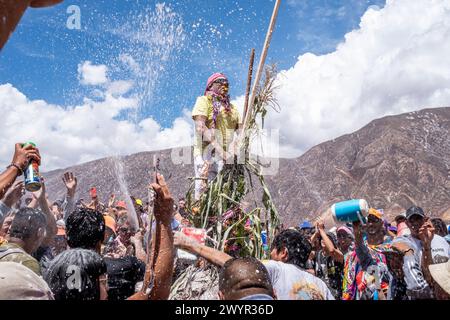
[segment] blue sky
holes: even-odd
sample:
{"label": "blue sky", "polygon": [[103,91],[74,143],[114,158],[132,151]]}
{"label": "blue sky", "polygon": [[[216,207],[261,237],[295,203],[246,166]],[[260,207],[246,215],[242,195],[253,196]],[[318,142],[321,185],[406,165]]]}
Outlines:
{"label": "blue sky", "polygon": [[[0,113],[4,119],[0,140],[0,162],[9,159],[14,142],[31,140],[38,144],[45,160],[43,170],[61,168],[112,155],[122,155],[191,145],[194,129],[189,113],[197,97],[203,94],[206,78],[215,71],[225,72],[231,80],[231,93],[238,107],[242,106],[250,50],[255,47],[258,61],[274,3],[270,0],[184,1],[143,1],[107,0],[85,1],[67,0],[62,4],[48,9],[29,9],[0,55]],[[434,107],[450,106],[450,2],[446,0],[369,0],[283,0],[267,61],[278,65],[276,98],[280,106],[280,113],[269,109],[265,122],[266,129],[278,131],[279,140],[271,142],[263,154],[273,157],[298,157],[317,144],[356,131],[376,118]],[[81,30],[71,30],[66,27],[69,5],[78,5],[81,11]]]}
{"label": "blue sky", "polygon": [[[70,106],[81,104],[84,97],[93,97],[93,88],[81,85],[77,71],[78,65],[85,61],[108,66],[108,76],[113,80],[131,80],[135,82],[134,89],[141,99],[141,106],[137,116],[139,120],[150,116],[163,126],[170,126],[173,120],[182,113],[183,108],[190,108],[204,88],[205,79],[216,70],[224,71],[231,79],[233,97],[243,94],[250,49],[255,47],[258,55],[264,39],[274,2],[269,0],[213,1],[202,0],[178,1],[165,1],[165,8],[169,8],[174,15],[171,19],[166,16],[157,21],[163,28],[169,26],[181,26],[183,31],[175,46],[165,43],[157,44],[144,38],[152,39],[152,35],[139,35],[139,41],[129,40],[140,31],[144,32],[154,30],[152,26],[146,25],[143,16],[154,14],[157,1],[132,0],[66,1],[62,4],[48,9],[29,9],[15,32],[0,55],[0,84],[11,83],[31,100],[42,99],[51,104]],[[292,68],[301,54],[309,52],[319,55],[334,51],[346,33],[358,27],[362,14],[372,5],[384,6],[383,0],[284,0],[280,10],[276,29],[267,61],[277,63],[280,70]],[[142,63],[148,63],[156,79],[150,79],[147,74],[133,75],[118,64],[118,57],[124,54],[129,54]],[[69,15],[65,10],[73,3],[81,8],[81,30],[70,30],[65,26]],[[158,61],[162,56],[158,53],[148,53],[154,48],[168,51],[168,60]],[[119,117],[127,117],[126,112]]]}

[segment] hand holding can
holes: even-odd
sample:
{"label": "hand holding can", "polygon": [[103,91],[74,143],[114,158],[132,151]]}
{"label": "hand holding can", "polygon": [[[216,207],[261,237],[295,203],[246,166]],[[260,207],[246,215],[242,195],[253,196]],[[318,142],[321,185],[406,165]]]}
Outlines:
{"label": "hand holding can", "polygon": [[15,156],[18,155],[17,159],[23,163],[25,163],[23,157],[27,157],[26,158],[28,162],[25,168],[24,173],[24,177],[25,189],[30,192],[35,192],[41,189],[41,182],[39,174],[40,155],[38,150],[33,142],[29,142],[22,144],[18,150],[18,146],[16,143],[16,152]]}

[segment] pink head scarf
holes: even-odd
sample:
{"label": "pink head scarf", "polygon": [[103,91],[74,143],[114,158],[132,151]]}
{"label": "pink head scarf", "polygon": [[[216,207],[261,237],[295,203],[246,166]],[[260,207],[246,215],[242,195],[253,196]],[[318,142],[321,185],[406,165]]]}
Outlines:
{"label": "pink head scarf", "polygon": [[213,109],[213,124],[215,128],[218,113],[219,114],[221,107],[225,107],[224,108],[226,112],[230,112],[231,110],[230,96],[227,93],[224,97],[218,92],[211,90],[211,87],[214,82],[219,79],[224,79],[228,81],[227,77],[221,73],[215,73],[208,78],[207,85],[205,91],[205,96],[209,96],[212,97]]}
{"label": "pink head scarf", "polygon": [[206,87],[205,92],[205,94],[206,96],[211,86],[214,82],[215,81],[219,79],[223,79],[228,80],[226,76],[224,74],[220,73],[215,73],[208,78]]}

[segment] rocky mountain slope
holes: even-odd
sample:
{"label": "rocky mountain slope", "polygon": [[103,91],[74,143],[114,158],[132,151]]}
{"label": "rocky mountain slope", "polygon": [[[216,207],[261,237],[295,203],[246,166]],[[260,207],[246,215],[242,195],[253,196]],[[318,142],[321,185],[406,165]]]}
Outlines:
{"label": "rocky mountain slope", "polygon": [[[293,159],[280,159],[279,174],[266,178],[283,222],[287,225],[295,225],[304,219],[310,219],[322,213],[334,202],[354,198],[366,198],[370,205],[377,208],[383,208],[389,218],[415,204],[420,205],[433,216],[441,216],[450,221],[450,107],[430,109],[377,119],[355,132],[323,143],[312,148],[300,157]],[[191,184],[189,179],[193,174],[192,164],[176,165],[171,162],[171,154],[177,150],[165,150],[156,152],[145,152],[123,157],[123,170],[125,179],[131,194],[146,200],[146,187],[148,183],[154,154],[160,158],[164,176],[171,175],[168,182],[176,198],[183,195]],[[115,174],[121,169],[116,166],[113,158],[98,160],[45,174],[47,186],[51,199],[63,198],[65,191],[61,178],[64,171],[71,170],[77,175],[79,182],[79,196],[85,199],[89,198],[89,188],[96,185],[100,198],[106,202],[110,193],[122,194]]]}

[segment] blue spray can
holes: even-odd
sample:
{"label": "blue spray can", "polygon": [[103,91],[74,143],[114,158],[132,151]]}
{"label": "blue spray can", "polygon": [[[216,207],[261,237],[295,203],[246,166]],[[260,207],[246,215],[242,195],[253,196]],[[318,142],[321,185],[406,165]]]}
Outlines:
{"label": "blue spray can", "polygon": [[266,252],[268,250],[267,237],[267,233],[264,229],[261,233],[261,237],[263,248]]}

